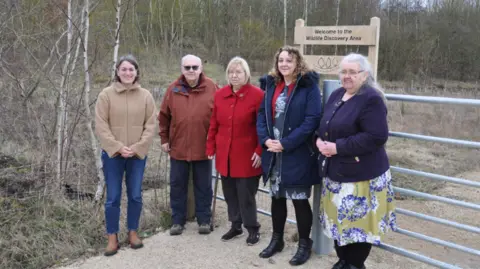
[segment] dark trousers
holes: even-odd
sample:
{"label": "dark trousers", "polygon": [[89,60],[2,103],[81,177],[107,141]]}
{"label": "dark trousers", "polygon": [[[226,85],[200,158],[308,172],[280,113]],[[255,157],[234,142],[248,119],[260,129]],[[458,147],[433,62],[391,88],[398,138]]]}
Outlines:
{"label": "dark trousers", "polygon": [[142,199],[142,183],[146,162],[146,158],[142,160],[136,157],[124,158],[120,155],[110,158],[105,151],[102,151],[103,170],[105,179],[106,186],[105,217],[107,234],[115,234],[119,232],[120,206],[122,190],[122,184],[124,173],[126,180],[126,189],[128,201],[127,204],[127,227],[129,231],[136,231],[138,228],[143,204]]}
{"label": "dark trousers", "polygon": [[335,243],[335,248],[337,255],[339,259],[344,260],[349,264],[353,265],[358,268],[363,268],[365,262],[368,257],[372,247],[372,245],[368,243],[356,243],[350,244],[343,246],[339,246],[337,241],[335,240],[334,245]]}
{"label": "dark trousers", "polygon": [[227,204],[229,221],[232,222],[232,226],[238,229],[241,228],[242,223],[247,230],[258,229],[260,225],[257,220],[256,194],[258,189],[260,176],[245,178],[239,178],[223,177],[222,175],[222,189]]}
{"label": "dark trousers", "polygon": [[185,225],[186,220],[188,187],[188,185],[190,167],[192,168],[193,174],[196,218],[198,224],[209,224],[211,219],[211,207],[213,194],[212,187],[212,169],[210,160],[194,161],[189,162],[170,158],[171,165],[170,174],[170,203],[172,211],[172,220],[173,224]]}
{"label": "dark trousers", "polygon": [[[313,215],[311,207],[308,200],[307,199],[303,200],[292,200],[295,210],[296,219],[297,223],[297,227],[300,239],[309,239],[313,219]],[[287,198],[279,198],[279,199],[272,197],[271,208],[272,216],[273,232],[283,234],[286,220],[287,218]]]}

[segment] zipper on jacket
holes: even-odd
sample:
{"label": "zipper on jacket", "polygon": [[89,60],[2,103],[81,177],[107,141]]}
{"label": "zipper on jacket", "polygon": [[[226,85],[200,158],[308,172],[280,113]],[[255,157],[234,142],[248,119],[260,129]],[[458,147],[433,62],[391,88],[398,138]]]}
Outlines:
{"label": "zipper on jacket", "polygon": [[126,109],[126,141],[125,141],[128,145],[129,141],[128,136],[129,136],[128,131],[129,130],[128,125],[128,117],[129,113],[128,106],[128,90],[129,92],[128,88],[125,93]]}
{"label": "zipper on jacket", "polygon": [[[287,92],[287,100],[288,100],[287,105],[285,111],[285,116],[284,116],[286,119],[287,113],[287,112],[290,102],[292,99],[297,88],[299,80],[301,79],[301,77],[296,81],[295,86],[290,97],[290,99],[288,99],[288,91]],[[273,162],[273,158],[272,156],[270,163],[268,172],[267,176],[267,180],[269,179],[271,172]],[[280,135],[280,140],[283,136],[283,132],[285,128],[285,120],[284,121],[282,131]],[[267,132],[269,132],[268,123],[268,115],[266,115],[267,123]],[[265,109],[267,109],[267,98],[265,98]],[[282,172],[280,166],[280,173]],[[273,110],[272,112],[272,117],[273,115]],[[268,88],[267,85],[266,88]],[[273,102],[273,99],[272,100]]]}
{"label": "zipper on jacket", "polygon": [[[264,179],[264,185],[265,187],[266,183],[270,177],[274,157],[272,155],[272,158],[271,158],[268,170],[266,182]],[[268,121],[269,116],[268,113],[265,113],[267,128],[267,134],[270,138],[270,131]],[[265,108],[266,112],[268,112],[267,110],[268,104],[268,99],[267,101],[268,92],[265,97]],[[267,83],[268,75],[265,82],[266,83],[265,88],[266,86],[266,93],[268,90],[268,85]],[[273,115],[273,110],[272,112],[272,117]]]}
{"label": "zipper on jacket", "polygon": [[[288,97],[288,90],[287,93],[287,99],[288,101],[286,106],[285,111],[283,126],[282,131],[280,135],[280,139],[283,138],[283,133],[285,129],[286,125],[284,124],[286,124],[287,112],[290,104],[293,98],[297,88],[299,80],[302,78],[300,77],[296,82],[293,90],[290,97]],[[280,167],[280,176],[282,173],[282,167]],[[282,158],[282,156],[278,157],[281,158]]]}

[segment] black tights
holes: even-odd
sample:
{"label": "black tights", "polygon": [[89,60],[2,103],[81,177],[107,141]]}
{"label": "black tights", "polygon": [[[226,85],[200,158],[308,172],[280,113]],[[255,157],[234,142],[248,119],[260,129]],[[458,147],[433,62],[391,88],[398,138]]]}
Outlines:
{"label": "black tights", "polygon": [[[312,225],[312,221],[313,215],[309,202],[306,198],[305,200],[292,200],[295,210],[296,219],[297,223],[297,227],[300,239],[309,239]],[[272,217],[273,231],[276,233],[283,234],[284,232],[285,223],[287,218],[287,198],[281,198],[277,199],[272,197],[272,201],[271,206]]]}
{"label": "black tights", "polygon": [[339,259],[344,260],[349,264],[353,265],[358,268],[363,268],[365,262],[369,254],[372,247],[371,243],[356,243],[350,244],[343,246],[339,246],[337,241],[335,239],[335,248],[337,255]]}

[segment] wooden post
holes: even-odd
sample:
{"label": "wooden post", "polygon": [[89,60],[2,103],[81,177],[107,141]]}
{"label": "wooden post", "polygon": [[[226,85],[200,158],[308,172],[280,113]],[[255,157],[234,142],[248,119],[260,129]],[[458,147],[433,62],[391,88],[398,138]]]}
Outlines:
{"label": "wooden post", "polygon": [[369,60],[372,66],[374,79],[377,80],[378,59],[379,46],[380,34],[380,19],[377,17],[372,17],[370,21],[370,25],[375,27],[375,45],[373,46],[369,46],[368,55]]}
{"label": "wooden post", "polygon": [[186,215],[187,221],[194,221],[195,219],[195,204],[194,193],[193,174],[192,165],[190,165],[189,170],[188,190],[187,203],[187,217]]}
{"label": "wooden post", "polygon": [[[301,28],[305,26],[305,21],[302,19],[297,19],[295,23],[295,29],[294,34],[299,34],[299,32],[303,32],[301,30]],[[299,50],[302,55],[304,54],[304,45],[302,44],[295,44],[295,45]]]}

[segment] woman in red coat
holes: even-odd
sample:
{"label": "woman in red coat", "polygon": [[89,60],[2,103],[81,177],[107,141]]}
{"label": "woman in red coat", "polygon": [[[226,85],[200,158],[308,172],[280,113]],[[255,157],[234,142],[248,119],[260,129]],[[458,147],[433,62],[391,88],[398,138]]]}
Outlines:
{"label": "woman in red coat", "polygon": [[255,197],[259,184],[259,180],[262,172],[260,155],[262,150],[257,137],[256,124],[257,114],[264,95],[262,90],[250,84],[250,70],[246,61],[239,57],[235,57],[228,64],[226,74],[228,85],[217,91],[214,100],[214,106],[208,134],[206,154],[211,159],[215,158],[215,166],[222,179],[222,189],[227,203],[229,220],[232,224],[231,229],[221,237],[224,242],[243,235],[242,224],[248,230],[249,235],[246,241],[248,245],[255,245],[260,239],[259,229],[260,225],[257,220],[257,210]]}

